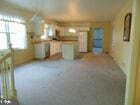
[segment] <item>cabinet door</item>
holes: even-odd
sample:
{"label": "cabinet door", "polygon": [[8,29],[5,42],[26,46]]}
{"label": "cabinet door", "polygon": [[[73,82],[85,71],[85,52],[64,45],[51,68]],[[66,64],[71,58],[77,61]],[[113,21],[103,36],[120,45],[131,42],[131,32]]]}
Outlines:
{"label": "cabinet door", "polygon": [[61,42],[56,42],[55,46],[56,52],[56,53],[60,53],[61,51]]}
{"label": "cabinet door", "polygon": [[61,51],[61,42],[53,42],[51,43],[50,44],[50,55],[54,55],[60,53]]}
{"label": "cabinet door", "polygon": [[49,43],[45,43],[45,51],[46,57],[49,57],[50,55],[50,44]]}
{"label": "cabinet door", "polygon": [[60,36],[65,36],[65,28],[63,27],[61,27],[60,32]]}
{"label": "cabinet door", "polygon": [[61,47],[61,42],[58,42],[58,53],[61,53],[62,48]]}
{"label": "cabinet door", "polygon": [[50,54],[51,56],[54,55],[54,43],[50,43]]}
{"label": "cabinet door", "polygon": [[73,33],[69,32],[69,29],[72,27],[62,27],[60,31],[60,36],[77,36],[77,30],[78,32],[77,28],[73,27],[75,28],[72,28],[76,30],[76,33]]}
{"label": "cabinet door", "polygon": [[57,43],[54,43],[54,54],[57,54],[58,46],[57,48]]}

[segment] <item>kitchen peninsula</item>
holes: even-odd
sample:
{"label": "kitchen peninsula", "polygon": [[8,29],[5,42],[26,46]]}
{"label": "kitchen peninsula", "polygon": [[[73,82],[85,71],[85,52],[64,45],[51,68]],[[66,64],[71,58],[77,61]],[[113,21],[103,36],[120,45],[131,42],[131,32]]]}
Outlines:
{"label": "kitchen peninsula", "polygon": [[63,42],[62,45],[62,57],[65,59],[72,60],[76,58],[76,56],[77,58],[79,54],[78,47],[78,43],[76,42]]}

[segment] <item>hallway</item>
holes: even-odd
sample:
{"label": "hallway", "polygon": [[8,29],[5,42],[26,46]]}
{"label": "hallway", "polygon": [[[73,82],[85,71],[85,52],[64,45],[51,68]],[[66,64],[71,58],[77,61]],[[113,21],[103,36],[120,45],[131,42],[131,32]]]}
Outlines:
{"label": "hallway", "polygon": [[120,69],[109,55],[104,54],[98,55],[94,55],[90,53],[86,54],[83,54],[79,59],[70,61],[68,60],[64,60],[58,55],[45,60],[39,61],[37,60],[21,66],[16,68],[15,75],[16,85],[18,93],[18,98],[20,105],[124,105],[125,85],[125,76]]}

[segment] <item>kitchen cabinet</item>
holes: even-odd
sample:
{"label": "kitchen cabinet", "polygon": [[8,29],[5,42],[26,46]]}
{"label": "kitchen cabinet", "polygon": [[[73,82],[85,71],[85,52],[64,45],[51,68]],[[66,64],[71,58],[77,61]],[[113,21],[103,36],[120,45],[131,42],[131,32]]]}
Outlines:
{"label": "kitchen cabinet", "polygon": [[51,42],[50,45],[50,54],[51,56],[57,54],[61,52],[61,42],[55,41],[53,42]]}
{"label": "kitchen cabinet", "polygon": [[66,36],[66,30],[67,32],[66,28],[62,27],[60,29],[60,36]]}
{"label": "kitchen cabinet", "polygon": [[[60,32],[60,36],[77,36],[77,32],[75,33],[73,33],[69,32],[69,28],[70,28],[72,27],[61,27]],[[78,29],[74,28],[73,29],[77,30]]]}
{"label": "kitchen cabinet", "polygon": [[64,42],[63,44],[62,42],[62,57],[65,59],[72,60],[78,57],[79,55],[78,47],[78,43],[75,43],[71,42],[73,43],[68,42]]}
{"label": "kitchen cabinet", "polygon": [[50,54],[50,47],[49,43],[37,43],[35,44],[34,45],[34,49],[35,59],[43,59],[49,56]]}
{"label": "kitchen cabinet", "polygon": [[45,43],[46,42],[38,43],[34,44],[35,58],[36,59],[43,59],[47,57],[52,56],[61,52],[61,42],[57,41],[52,41]]}
{"label": "kitchen cabinet", "polygon": [[[90,31],[90,28],[89,27],[61,27],[60,30],[60,36],[78,36],[78,32],[84,32],[82,31],[86,32],[84,31]],[[76,30],[76,33],[73,33],[69,32],[69,29],[71,28]]]}
{"label": "kitchen cabinet", "polygon": [[90,31],[90,27],[78,27],[78,31],[81,32],[86,31]]}

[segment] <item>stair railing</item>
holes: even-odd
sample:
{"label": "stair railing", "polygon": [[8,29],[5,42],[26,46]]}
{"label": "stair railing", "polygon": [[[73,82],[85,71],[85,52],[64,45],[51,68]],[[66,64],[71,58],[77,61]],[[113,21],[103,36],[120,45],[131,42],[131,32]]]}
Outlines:
{"label": "stair railing", "polygon": [[0,57],[0,73],[1,77],[0,75],[1,79],[1,88],[0,92],[1,96],[0,97],[3,99],[16,99],[17,96],[16,93],[14,78],[14,65],[13,61],[14,63],[13,58],[14,54],[13,54],[14,52],[10,44],[9,51],[8,49],[7,53]]}

